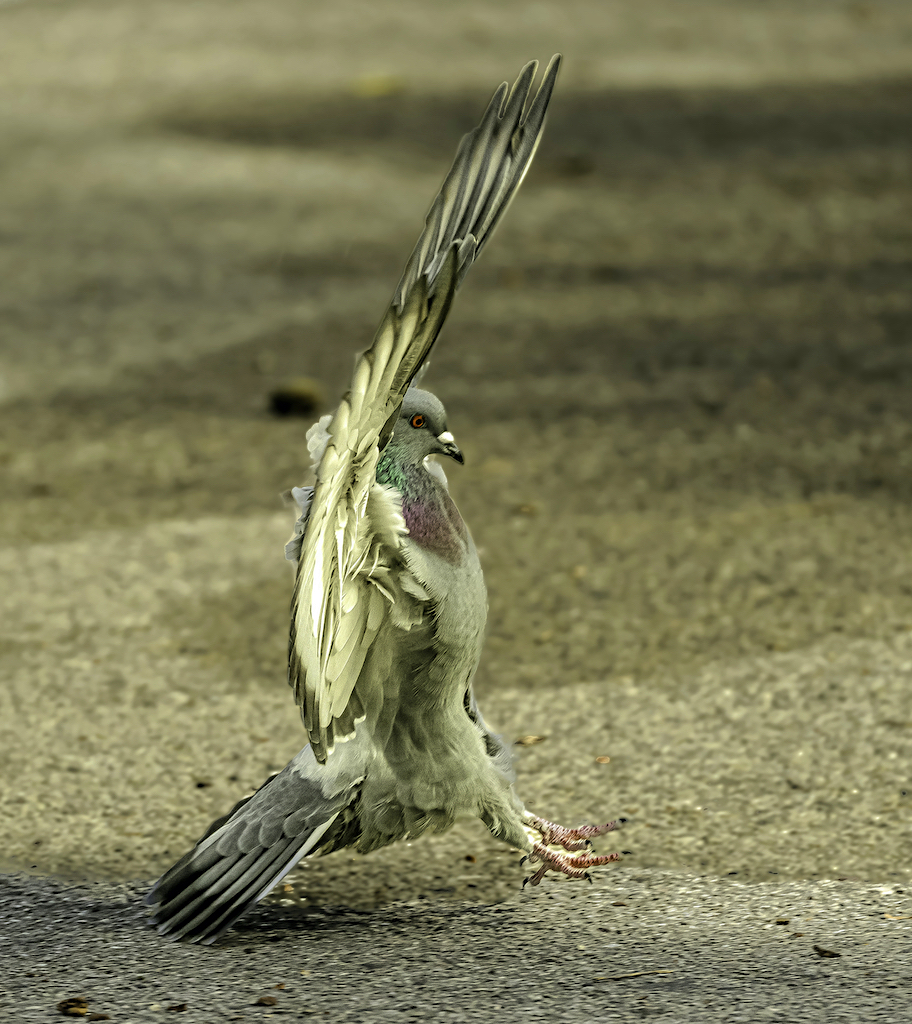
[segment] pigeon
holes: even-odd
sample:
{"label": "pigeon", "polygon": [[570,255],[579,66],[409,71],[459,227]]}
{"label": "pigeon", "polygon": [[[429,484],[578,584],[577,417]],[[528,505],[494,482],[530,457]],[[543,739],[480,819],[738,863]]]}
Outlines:
{"label": "pigeon", "polygon": [[157,881],[145,900],[159,934],[210,944],[268,892],[305,856],[352,847],[363,853],[450,827],[458,816],[474,816],[538,867],[525,881],[537,885],[549,869],[574,878],[589,878],[588,869],[620,858],[592,853],[590,840],[615,829],[621,821],[567,829],[528,812],[516,793],[510,748],[486,726],[473,694],[472,680],[481,654],[487,609],[486,590],[475,544],[447,489],[446,477],[436,457],[464,463],[440,400],[415,386],[463,278],[490,237],[529,167],[539,141],[561,60],[556,54],[532,97],[537,61],[525,66],[511,90],[505,83],[496,91],[478,127],[464,137],[373,342],[356,362],[352,382],[334,414],[322,418],[306,435],[316,483],[292,490],[301,511],[285,555],[296,564],[287,670],[309,742],[284,768],[212,825],[194,847]]}

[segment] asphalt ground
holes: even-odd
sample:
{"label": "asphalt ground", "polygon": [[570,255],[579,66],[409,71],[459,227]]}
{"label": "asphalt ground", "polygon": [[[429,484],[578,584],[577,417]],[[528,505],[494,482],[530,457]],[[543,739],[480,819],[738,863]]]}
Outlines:
{"label": "asphalt ground", "polygon": [[752,1021],[902,1024],[912,1009],[908,889],[848,882],[756,884],[646,870],[589,890],[563,883],[495,906],[418,899],[369,912],[334,905],[311,909],[257,908],[215,947],[184,946],[164,941],[138,919],[139,888],[128,884],[67,885],[17,876],[0,883],[0,912],[15,931],[0,938],[1,991],[6,1019],[35,1024],[65,1019],[55,1008],[73,999],[91,1017],[131,1024],[176,1020],[193,1024],[290,1019],[343,1022],[427,1021],[511,1023],[530,1020],[731,1022]]}

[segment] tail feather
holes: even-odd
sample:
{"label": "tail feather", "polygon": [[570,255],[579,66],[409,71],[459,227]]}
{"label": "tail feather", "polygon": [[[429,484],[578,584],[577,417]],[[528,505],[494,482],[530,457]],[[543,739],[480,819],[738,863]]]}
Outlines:
{"label": "tail feather", "polygon": [[202,839],[158,880],[146,897],[145,903],[155,909],[151,919],[160,934],[189,941],[211,943],[250,907],[264,897],[301,858],[331,844],[341,845],[358,831],[352,829],[352,813],[341,813],[356,800],[359,785],[349,785],[328,798],[317,780],[306,773],[314,767],[300,755],[287,768],[210,827]]}
{"label": "tail feather", "polygon": [[158,911],[153,919],[160,933],[170,935],[175,939],[190,938],[201,940],[210,936],[215,937],[215,930],[222,917],[236,907],[233,897],[249,872],[258,868],[257,860],[265,860],[264,868],[268,868],[274,856],[274,850],[262,851],[253,851],[232,862],[223,860],[214,864],[204,873],[193,878],[182,888],[164,909]]}
{"label": "tail feather", "polygon": [[183,891],[179,906],[166,920],[161,920],[162,912],[155,914],[158,931],[177,940],[184,939],[208,944],[214,941],[250,907],[263,898],[300,859],[308,854],[338,816],[338,811],[302,843],[299,836],[294,841],[287,839],[269,848],[250,851],[226,867],[224,861],[214,865]]}

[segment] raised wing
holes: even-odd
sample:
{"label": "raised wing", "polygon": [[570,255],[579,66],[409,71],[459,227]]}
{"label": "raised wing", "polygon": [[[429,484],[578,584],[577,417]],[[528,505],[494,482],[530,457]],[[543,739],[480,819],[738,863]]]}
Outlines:
{"label": "raised wing", "polygon": [[300,550],[293,602],[289,650],[289,675],[315,755],[323,762],[335,741],[351,736],[364,707],[363,695],[371,680],[361,678],[367,656],[382,630],[391,626],[407,628],[422,618],[420,588],[403,578],[397,552],[405,529],[394,495],[376,483],[377,459],[390,436],[408,386],[425,361],[446,319],[455,291],[506,210],[536,151],[560,63],[558,54],[550,62],[537,93],[526,107],[538,62],[528,63],[509,92],[506,82],[495,93],[479,126],[463,138],[453,165],[426,218],[425,225],[370,348],[357,361],[351,386],[329,423],[325,447],[316,469],[316,482]]}

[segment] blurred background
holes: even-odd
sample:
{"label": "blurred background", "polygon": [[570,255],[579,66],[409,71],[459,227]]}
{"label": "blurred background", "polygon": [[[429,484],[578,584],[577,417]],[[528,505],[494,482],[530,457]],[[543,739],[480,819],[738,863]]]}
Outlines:
{"label": "blurred background", "polygon": [[[344,391],[354,355],[368,344],[462,134],[476,124],[494,88],[533,58],[565,57],[542,147],[504,224],[465,283],[425,382],[444,402],[468,463],[451,473],[451,487],[481,549],[492,601],[488,645],[476,684],[487,718],[520,744],[520,792],[537,813],[574,822],[628,814],[623,872],[645,867],[741,877],[908,877],[912,830],[912,511],[912,6],[899,0],[612,0],[517,4],[256,0],[27,0],[0,4],[0,806],[4,868],[93,877],[152,878],[304,741],[283,675],[291,576],[281,554],[293,520],[278,494],[306,480],[305,428]],[[477,824],[361,860],[343,853],[299,872],[281,898],[366,905],[415,894],[500,899],[515,892],[522,870]]]}

